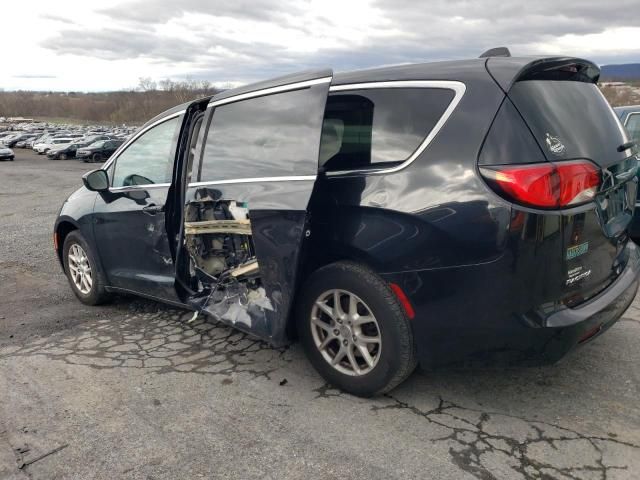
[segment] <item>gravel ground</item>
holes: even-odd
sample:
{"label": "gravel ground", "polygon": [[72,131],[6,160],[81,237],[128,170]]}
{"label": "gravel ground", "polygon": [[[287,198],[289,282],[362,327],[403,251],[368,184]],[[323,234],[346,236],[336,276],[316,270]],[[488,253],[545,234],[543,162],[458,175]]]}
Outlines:
{"label": "gravel ground", "polygon": [[80,184],[80,175],[93,166],[72,160],[54,162],[18,149],[16,162],[0,162],[0,479],[51,479],[348,478],[522,479],[529,478],[640,479],[640,304],[637,300],[618,325],[556,366],[534,369],[417,373],[389,395],[368,401],[340,393],[325,384],[306,361],[298,345],[278,351],[224,326],[200,320],[189,324],[190,313],[139,299],[120,297],[112,305],[92,308],[81,305],[72,294],[52,252],[51,229],[62,200]]}

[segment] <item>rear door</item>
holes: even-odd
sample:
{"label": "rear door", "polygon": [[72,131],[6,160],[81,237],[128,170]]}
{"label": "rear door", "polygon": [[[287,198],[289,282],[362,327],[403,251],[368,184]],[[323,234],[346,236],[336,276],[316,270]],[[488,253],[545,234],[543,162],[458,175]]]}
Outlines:
{"label": "rear door", "polygon": [[199,130],[193,166],[184,177],[191,178],[184,195],[183,249],[180,255],[189,265],[177,279],[188,288],[181,295],[196,308],[216,318],[278,345],[286,341],[285,327],[297,287],[298,267],[304,240],[307,235],[307,209],[318,171],[318,155],[324,110],[332,75],[330,69],[305,74],[214,97],[208,107],[202,126]]}
{"label": "rear door", "polygon": [[509,97],[532,132],[547,160],[559,165],[563,162],[585,160],[599,167],[601,174],[601,183],[591,202],[581,209],[564,212],[561,216],[562,248],[562,269],[566,272],[561,288],[565,302],[570,305],[579,303],[597,294],[613,281],[622,270],[625,260],[620,256],[628,240],[627,229],[633,216],[637,187],[636,173],[637,159],[627,134],[618,118],[594,82],[598,78],[579,75],[581,66],[565,66],[562,70],[537,73],[515,82],[508,92]]}

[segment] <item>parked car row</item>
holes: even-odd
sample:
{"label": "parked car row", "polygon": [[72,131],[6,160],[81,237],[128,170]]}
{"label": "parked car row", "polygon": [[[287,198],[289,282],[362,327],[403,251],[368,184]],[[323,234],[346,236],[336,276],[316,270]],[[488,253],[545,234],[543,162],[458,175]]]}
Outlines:
{"label": "parked car row", "polygon": [[[640,105],[616,107],[613,109],[626,129],[630,140],[635,143],[636,146],[640,145]],[[636,202],[633,219],[629,228],[629,235],[636,243],[640,243],[640,191],[639,193]],[[640,174],[640,167],[638,170],[638,174]]]}
{"label": "parked car row", "polygon": [[22,123],[8,127],[6,131],[0,131],[0,160],[8,159],[12,160],[16,157],[12,148],[29,148],[41,155],[46,155],[51,160],[65,160],[75,158],[79,158],[87,162],[100,162],[106,160],[135,131],[135,127],[124,126],[120,127],[59,125],[44,123]]}

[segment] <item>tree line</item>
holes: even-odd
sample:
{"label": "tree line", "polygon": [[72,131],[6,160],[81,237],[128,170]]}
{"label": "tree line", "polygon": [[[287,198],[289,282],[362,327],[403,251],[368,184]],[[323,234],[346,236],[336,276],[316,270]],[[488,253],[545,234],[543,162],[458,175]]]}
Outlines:
{"label": "tree line", "polygon": [[129,91],[101,92],[101,93],[17,91],[13,92],[0,92],[0,116],[9,117],[18,116],[34,118],[67,118],[92,123],[141,123],[169,108],[182,103],[221,91],[212,86],[210,82],[192,80],[180,81],[164,80],[156,82],[149,78],[140,78],[138,87]]}
{"label": "tree line", "polygon": [[[149,78],[140,78],[138,87],[129,91],[95,93],[18,91],[14,92],[0,92],[0,116],[8,117],[17,116],[36,118],[59,118],[72,119],[90,123],[132,124],[141,123],[171,107],[194,99],[214,94],[220,91],[206,81],[187,80],[183,81],[162,80],[157,82]],[[601,86],[601,90],[612,106],[627,105],[640,102],[640,85],[636,82],[622,86]]]}

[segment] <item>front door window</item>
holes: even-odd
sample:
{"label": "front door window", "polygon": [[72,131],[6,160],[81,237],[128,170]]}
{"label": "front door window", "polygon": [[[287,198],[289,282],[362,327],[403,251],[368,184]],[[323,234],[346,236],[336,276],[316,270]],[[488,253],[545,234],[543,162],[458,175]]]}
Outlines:
{"label": "front door window", "polygon": [[172,178],[173,163],[175,155],[176,137],[179,133],[180,117],[175,117],[152,128],[147,131],[126,148],[117,158],[112,183],[112,187],[121,187],[170,183]]}

